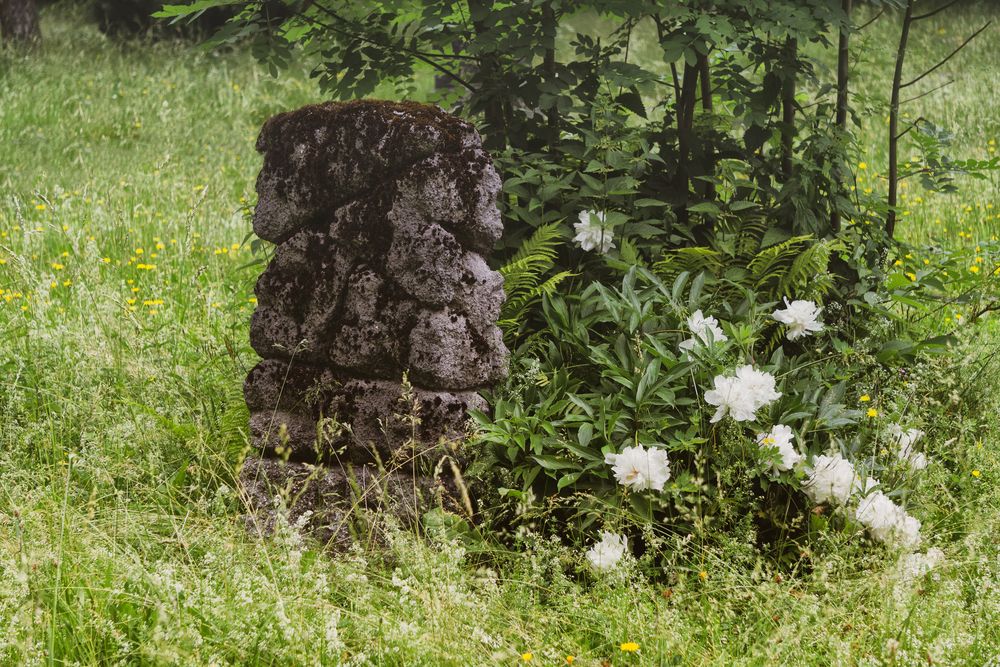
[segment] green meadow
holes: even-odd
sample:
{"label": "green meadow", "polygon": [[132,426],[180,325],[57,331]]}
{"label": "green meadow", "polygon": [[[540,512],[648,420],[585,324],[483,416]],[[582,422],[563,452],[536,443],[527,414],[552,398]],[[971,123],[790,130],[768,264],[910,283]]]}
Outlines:
{"label": "green meadow", "polygon": [[[486,665],[490,664],[591,665],[1000,665],[1000,416],[996,358],[1000,328],[988,317],[957,332],[960,344],[949,359],[911,370],[920,377],[957,377],[954,398],[933,416],[954,438],[927,445],[932,461],[937,448],[960,448],[959,465],[931,471],[922,483],[927,547],[941,550],[941,562],[927,575],[908,557],[862,547],[841,534],[816,551],[810,571],[781,572],[762,560],[751,570],[709,547],[662,579],[652,580],[632,567],[597,582],[583,575],[580,549],[529,535],[519,546],[469,553],[461,544],[394,530],[388,548],[331,555],[286,525],[272,539],[256,540],[244,531],[237,473],[249,446],[242,381],[258,359],[247,341],[254,283],[265,258],[250,251],[249,214],[260,159],[253,148],[257,132],[268,116],[320,99],[306,62],[275,79],[240,48],[212,53],[186,41],[115,42],[104,37],[76,5],[55,3],[42,10],[43,45],[35,51],[0,50],[0,665],[114,665]],[[1000,148],[1000,27],[995,25],[933,75],[926,89],[950,82],[904,109],[952,131],[954,155],[987,159]],[[899,234],[913,247],[914,263],[941,248],[973,248],[1000,235],[1000,173],[980,178],[958,177],[956,194],[930,194],[906,180]],[[886,109],[898,22],[889,16],[860,33],[851,52],[860,69],[855,88],[860,137],[856,188],[884,190]],[[984,22],[1000,19],[1000,6],[981,1],[939,14],[915,31],[907,69],[935,63]],[[409,95],[433,100],[428,73]],[[969,412],[961,404],[972,393],[992,409]],[[955,324],[946,312],[927,326],[951,331]]]}

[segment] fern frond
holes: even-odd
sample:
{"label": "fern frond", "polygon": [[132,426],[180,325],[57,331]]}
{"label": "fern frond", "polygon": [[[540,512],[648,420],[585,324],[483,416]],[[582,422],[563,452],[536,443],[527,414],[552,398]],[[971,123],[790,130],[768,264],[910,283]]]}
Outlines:
{"label": "fern frond", "polygon": [[501,319],[518,319],[522,311],[544,295],[550,295],[554,293],[562,281],[577,274],[567,271],[562,271],[548,278],[542,283],[523,290],[514,297],[509,297],[501,309]]}
{"label": "fern frond", "polygon": [[524,319],[525,313],[542,295],[552,294],[563,280],[575,274],[565,271],[544,279],[545,274],[552,269],[557,253],[557,249],[562,240],[562,234],[557,223],[550,223],[539,227],[524,241],[514,256],[497,270],[504,277],[504,290],[507,298],[502,308],[498,324],[503,331],[506,339],[514,336]]}
{"label": "fern frond", "polygon": [[790,296],[794,294],[802,296],[819,296],[825,293],[832,284],[828,271],[829,264],[833,249],[833,244],[828,241],[821,241],[803,249],[794,259],[791,265],[778,281],[778,291],[781,296]]}
{"label": "fern frond", "polygon": [[756,289],[763,289],[774,288],[779,285],[780,281],[794,261],[812,239],[812,235],[803,235],[794,237],[764,249],[757,253],[747,265],[752,280]]}
{"label": "fern frond", "polygon": [[695,274],[706,271],[716,275],[724,266],[723,253],[714,249],[703,246],[680,248],[668,251],[660,261],[654,264],[653,271],[666,281],[672,280],[681,273],[685,271]]}
{"label": "fern frond", "polygon": [[556,255],[558,245],[562,236],[557,223],[551,223],[538,227],[529,238],[524,241],[516,253],[504,265],[499,268],[499,273],[505,278],[505,289],[509,294],[511,290],[506,290],[508,283],[521,284],[528,280],[528,276],[539,276],[552,266]]}

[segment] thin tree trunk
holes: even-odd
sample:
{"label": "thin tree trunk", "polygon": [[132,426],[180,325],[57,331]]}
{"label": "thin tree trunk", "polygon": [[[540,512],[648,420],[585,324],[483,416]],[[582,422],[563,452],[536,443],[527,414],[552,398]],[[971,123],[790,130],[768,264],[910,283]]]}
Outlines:
{"label": "thin tree trunk", "polygon": [[[543,61],[543,69],[546,79],[550,84],[555,85],[556,72],[555,63],[555,47],[558,22],[551,1],[542,4],[543,37],[545,41],[545,49]],[[554,104],[547,112],[546,148],[550,148],[558,142],[559,136],[559,112]]]}
{"label": "thin tree trunk", "polygon": [[[842,0],[842,7],[845,17],[845,23],[839,32],[837,82],[836,117],[835,124],[842,136],[846,134],[849,102],[849,51],[851,28],[851,20],[853,0]],[[835,234],[840,228],[840,214],[835,208],[831,213],[831,229]],[[838,170],[836,177],[838,185],[842,184],[842,177]]]}
{"label": "thin tree trunk", "polygon": [[[502,73],[500,61],[495,51],[479,55],[478,62],[479,71],[477,75],[480,93],[485,93],[485,107],[483,111],[487,128],[484,134],[484,145],[488,150],[497,151],[505,149],[508,145],[507,118],[504,107],[506,103],[501,86]],[[484,0],[469,0],[470,13],[481,15],[490,15],[492,11],[489,3]],[[477,37],[483,35],[490,27],[479,21],[473,21],[473,28]]]}
{"label": "thin tree trunk", "polygon": [[0,32],[4,42],[10,42],[33,43],[41,40],[37,8],[35,0],[0,0]]}
{"label": "thin tree trunk", "polygon": [[886,221],[886,233],[889,239],[893,238],[897,215],[896,211],[898,190],[898,146],[899,134],[898,130],[899,112],[903,67],[909,32],[913,17],[915,0],[908,0],[902,26],[899,44],[897,50],[891,94],[888,144],[889,152],[888,197],[888,209]]}
{"label": "thin tree trunk", "polygon": [[[707,114],[713,113],[713,107],[710,65],[707,54],[699,54],[698,61],[702,109]],[[713,178],[715,174],[715,163],[714,146],[711,141],[705,141],[705,149],[707,160],[706,175]],[[705,182],[704,199],[711,201],[716,197],[715,183]]]}
{"label": "thin tree trunk", "polygon": [[797,55],[797,40],[788,37],[785,47],[785,77],[782,90],[782,126],[781,131],[782,171],[785,182],[791,180],[793,173],[793,144],[795,133],[795,104],[796,84],[795,59]]}
{"label": "thin tree trunk", "polygon": [[677,189],[680,196],[680,201],[677,213],[679,222],[686,223],[689,217],[687,209],[688,205],[690,182],[689,164],[691,156],[691,139],[694,110],[697,97],[697,88],[698,70],[697,66],[685,63],[680,96],[677,103],[678,144],[678,165],[676,177]]}

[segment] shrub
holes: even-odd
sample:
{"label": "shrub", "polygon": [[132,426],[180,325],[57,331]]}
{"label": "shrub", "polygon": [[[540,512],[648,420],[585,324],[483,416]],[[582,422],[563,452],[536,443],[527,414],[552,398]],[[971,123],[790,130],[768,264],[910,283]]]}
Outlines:
{"label": "shrub", "polygon": [[[817,323],[810,305],[794,301],[791,314],[798,324],[785,325],[787,305],[723,277],[682,272],[669,284],[648,268],[633,266],[623,272],[615,289],[597,281],[568,294],[554,294],[543,297],[544,326],[519,349],[510,381],[492,397],[493,415],[477,414],[484,470],[499,470],[500,495],[517,502],[500,506],[494,521],[571,531],[581,540],[601,529],[638,536],[646,528],[659,537],[696,536],[701,544],[747,533],[756,545],[786,558],[798,558],[805,537],[834,518],[835,525],[859,531],[857,502],[871,492],[891,491],[873,479],[885,467],[873,457],[879,421],[860,408],[847,380],[865,375],[867,359],[854,350],[843,329]],[[902,533],[891,532],[903,517],[881,511],[896,503],[886,496],[877,509],[887,528],[868,532],[891,543],[908,543]],[[909,480],[893,477],[892,500],[908,494]],[[811,511],[818,505],[832,510],[819,515]]]}

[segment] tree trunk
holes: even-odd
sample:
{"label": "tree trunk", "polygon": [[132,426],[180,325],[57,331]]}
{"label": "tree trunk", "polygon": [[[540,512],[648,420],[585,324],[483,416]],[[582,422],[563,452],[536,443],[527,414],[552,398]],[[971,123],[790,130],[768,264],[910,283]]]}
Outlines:
{"label": "tree trunk", "polygon": [[[708,58],[708,54],[698,54],[698,62],[702,109],[708,115],[713,114],[713,105],[710,64]],[[706,176],[715,177],[715,149],[712,141],[706,140],[704,146],[706,154]],[[708,201],[713,201],[716,197],[716,189],[714,183],[705,182],[703,196]]]}
{"label": "tree trunk", "polygon": [[[478,55],[478,73],[475,79],[479,86],[479,92],[484,104],[485,131],[483,132],[484,146],[488,151],[501,151],[507,147],[509,139],[505,107],[508,103],[503,85],[503,72],[498,54],[494,51],[487,51]],[[469,0],[470,15],[494,18],[491,4],[483,0]],[[472,21],[473,31],[476,37],[481,37],[492,26],[486,25],[481,19]]]}
{"label": "tree trunk", "polygon": [[796,76],[795,66],[797,55],[797,40],[789,37],[785,45],[785,78],[782,91],[782,112],[781,141],[782,169],[784,181],[789,182],[793,175],[793,145],[795,134],[795,110]]}
{"label": "tree trunk", "polygon": [[[845,23],[839,34],[837,80],[836,117],[835,123],[838,130],[842,135],[846,134],[849,105],[849,44],[851,29],[851,20],[853,0],[842,0],[842,10],[845,15]],[[831,229],[835,234],[840,228],[840,215],[836,208],[831,212]],[[836,177],[838,184],[842,184],[842,178],[838,170]]]}
{"label": "tree trunk", "polygon": [[681,95],[677,103],[678,157],[678,167],[676,175],[677,189],[680,199],[677,215],[679,223],[686,224],[689,216],[688,211],[690,180],[689,162],[691,157],[691,148],[694,110],[698,94],[697,82],[699,74],[698,66],[685,63],[683,78],[681,85]]}
{"label": "tree trunk", "polygon": [[40,41],[41,37],[37,8],[35,0],[0,0],[0,32],[4,42],[13,42],[30,43]]}
{"label": "tree trunk", "polygon": [[[545,48],[542,67],[546,82],[554,87],[556,86],[556,38],[558,27],[558,21],[553,6],[553,2],[549,1],[542,5],[542,16],[543,36]],[[546,149],[550,149],[558,143],[560,130],[559,111],[554,104],[547,112],[546,143]]]}
{"label": "tree trunk", "polygon": [[902,73],[910,26],[913,20],[913,13],[915,0],[909,0],[903,20],[899,44],[897,51],[891,94],[888,143],[889,157],[888,190],[888,209],[886,223],[886,233],[889,239],[893,238],[897,215],[896,214],[898,187],[898,144],[900,136],[898,130],[900,99],[900,92],[902,85]]}

